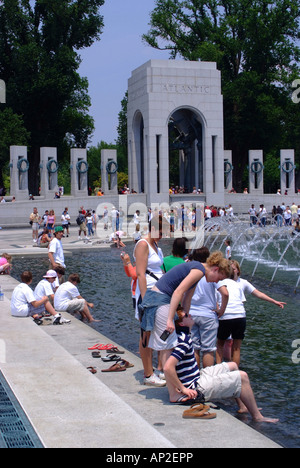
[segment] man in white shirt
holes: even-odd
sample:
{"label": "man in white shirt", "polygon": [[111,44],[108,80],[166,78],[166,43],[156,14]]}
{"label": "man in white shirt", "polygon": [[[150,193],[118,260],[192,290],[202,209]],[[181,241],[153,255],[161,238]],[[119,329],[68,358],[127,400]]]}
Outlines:
{"label": "man in white shirt", "polygon": [[80,278],[78,274],[71,274],[68,279],[68,281],[62,284],[57,290],[54,297],[54,306],[56,310],[69,312],[70,313],[75,313],[79,312],[81,314],[82,320],[87,319],[89,323],[97,321],[92,317],[89,308],[94,308],[94,304],[88,302],[81,296],[77,287],[80,282]]}
{"label": "man in white shirt", "polygon": [[50,243],[48,249],[48,255],[51,265],[52,269],[53,269],[57,266],[63,266],[61,267],[66,268],[64,256],[63,248],[61,240],[64,234],[63,229],[61,226],[57,226],[54,233],[54,237]]}
{"label": "man in white shirt", "polygon": [[35,296],[37,300],[39,300],[46,296],[53,302],[54,300],[54,292],[52,284],[54,283],[57,277],[57,273],[53,270],[49,270],[40,282],[39,282],[34,291]]}

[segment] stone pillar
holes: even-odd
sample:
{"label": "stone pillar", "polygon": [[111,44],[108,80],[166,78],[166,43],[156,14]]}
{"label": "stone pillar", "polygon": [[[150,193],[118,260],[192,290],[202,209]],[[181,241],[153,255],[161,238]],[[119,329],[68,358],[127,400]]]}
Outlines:
{"label": "stone pillar", "polygon": [[101,174],[102,190],[104,193],[104,195],[118,195],[118,176],[117,172],[118,168],[117,161],[117,150],[101,150]]}
{"label": "stone pillar", "polygon": [[55,197],[55,193],[58,192],[58,171],[57,152],[57,148],[51,147],[42,147],[40,150],[40,178],[41,188],[40,195],[46,199],[50,199]]}
{"label": "stone pillar", "polygon": [[280,158],[281,180],[281,193],[283,196],[286,192],[290,195],[295,194],[295,168],[296,170],[295,161],[295,150],[280,150]]}
{"label": "stone pillar", "polygon": [[71,195],[77,198],[81,196],[86,196],[88,193],[88,174],[87,153],[87,149],[80,149],[73,148],[71,151]]}
{"label": "stone pillar", "polygon": [[232,151],[230,150],[225,150],[224,153],[224,188],[226,192],[230,192],[233,187],[232,184],[233,175],[232,156]]}
{"label": "stone pillar", "polygon": [[264,174],[263,155],[263,150],[250,150],[249,153],[249,193],[253,194],[264,195],[264,182],[263,178]]}
{"label": "stone pillar", "polygon": [[5,104],[6,102],[6,85],[4,81],[2,80],[0,80],[0,104]]}
{"label": "stone pillar", "polygon": [[29,163],[27,159],[27,146],[11,146],[10,149],[10,195],[15,197],[17,201],[29,199],[28,182],[28,177]]}

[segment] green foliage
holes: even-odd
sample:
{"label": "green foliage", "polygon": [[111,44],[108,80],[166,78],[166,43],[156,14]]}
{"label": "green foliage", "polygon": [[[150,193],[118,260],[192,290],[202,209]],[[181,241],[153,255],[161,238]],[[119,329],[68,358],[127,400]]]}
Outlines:
{"label": "green foliage", "polygon": [[2,187],[4,184],[4,178],[6,181],[6,188],[8,188],[7,180],[9,173],[8,167],[9,157],[9,149],[11,145],[26,145],[29,140],[30,136],[29,132],[24,128],[24,124],[22,118],[18,115],[13,113],[12,109],[6,107],[2,104],[0,107],[0,127],[1,131],[0,144],[0,186]]}
{"label": "green foliage", "polygon": [[93,120],[88,114],[90,103],[87,80],[80,77],[77,71],[80,64],[79,50],[90,46],[95,40],[99,40],[103,26],[103,19],[99,13],[99,7],[104,4],[104,0],[3,0],[0,4],[0,77],[6,82],[7,96],[7,105],[16,114],[23,117],[24,126],[29,134],[29,159],[31,167],[29,185],[32,192],[37,194],[38,184],[39,152],[41,146],[54,146],[58,148],[59,159],[63,157],[67,148],[71,146],[85,147],[93,130]]}
{"label": "green foliage", "polygon": [[119,170],[122,172],[128,173],[128,147],[127,124],[127,116],[128,94],[128,90],[121,102],[121,110],[118,117],[119,122],[117,130],[118,132],[118,138],[116,142],[117,145],[118,161]]}

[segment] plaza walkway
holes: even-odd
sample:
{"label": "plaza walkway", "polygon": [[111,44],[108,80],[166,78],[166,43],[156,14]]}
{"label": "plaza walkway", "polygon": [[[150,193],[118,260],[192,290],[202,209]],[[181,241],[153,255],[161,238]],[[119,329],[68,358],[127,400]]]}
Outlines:
{"label": "plaza walkway", "polygon": [[[93,359],[88,347],[96,343],[107,343],[112,342],[90,327],[73,318],[71,325],[53,327],[50,321],[41,326],[35,325],[31,319],[13,318],[10,314],[10,300],[12,292],[17,282],[9,276],[0,276],[0,282],[5,294],[4,301],[0,303],[0,369],[45,447],[50,448],[143,448],[176,449],[228,447],[235,448],[279,448],[277,444],[237,419],[222,410],[217,410],[217,419],[209,421],[194,421],[181,419],[184,407],[171,405],[168,401],[168,394],[166,388],[154,388],[142,386],[143,376],[141,361],[138,357],[125,350],[124,358],[135,366],[120,373],[102,373],[101,370],[110,366],[99,359]],[[14,255],[47,255],[41,249],[31,247],[30,229],[3,229],[0,233],[0,253],[8,252]],[[69,239],[63,239],[65,251],[71,253],[73,249],[100,248],[77,242],[75,230]],[[88,366],[94,366],[98,372],[94,375],[89,372]]]}

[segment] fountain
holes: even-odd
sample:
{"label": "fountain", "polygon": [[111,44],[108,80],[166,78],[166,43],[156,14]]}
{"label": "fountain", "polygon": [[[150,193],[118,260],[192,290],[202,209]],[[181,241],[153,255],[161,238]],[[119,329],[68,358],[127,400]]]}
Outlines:
{"label": "fountain", "polygon": [[[207,246],[211,251],[216,250],[225,251],[224,246],[226,239],[230,239],[231,243],[233,258],[237,259],[242,267],[243,263],[250,280],[259,275],[258,271],[263,268],[263,280],[271,286],[277,281],[284,283],[283,277],[290,284],[295,284],[294,292],[296,293],[300,284],[299,266],[300,250],[300,233],[295,233],[292,226],[288,226],[278,227],[276,219],[270,220],[266,227],[261,227],[259,223],[252,225],[249,221],[247,217],[239,216],[241,217],[223,217],[213,218],[206,221],[201,231],[197,235],[192,244],[192,248],[198,248],[202,245]],[[278,279],[279,273],[282,273],[279,279]]]}

